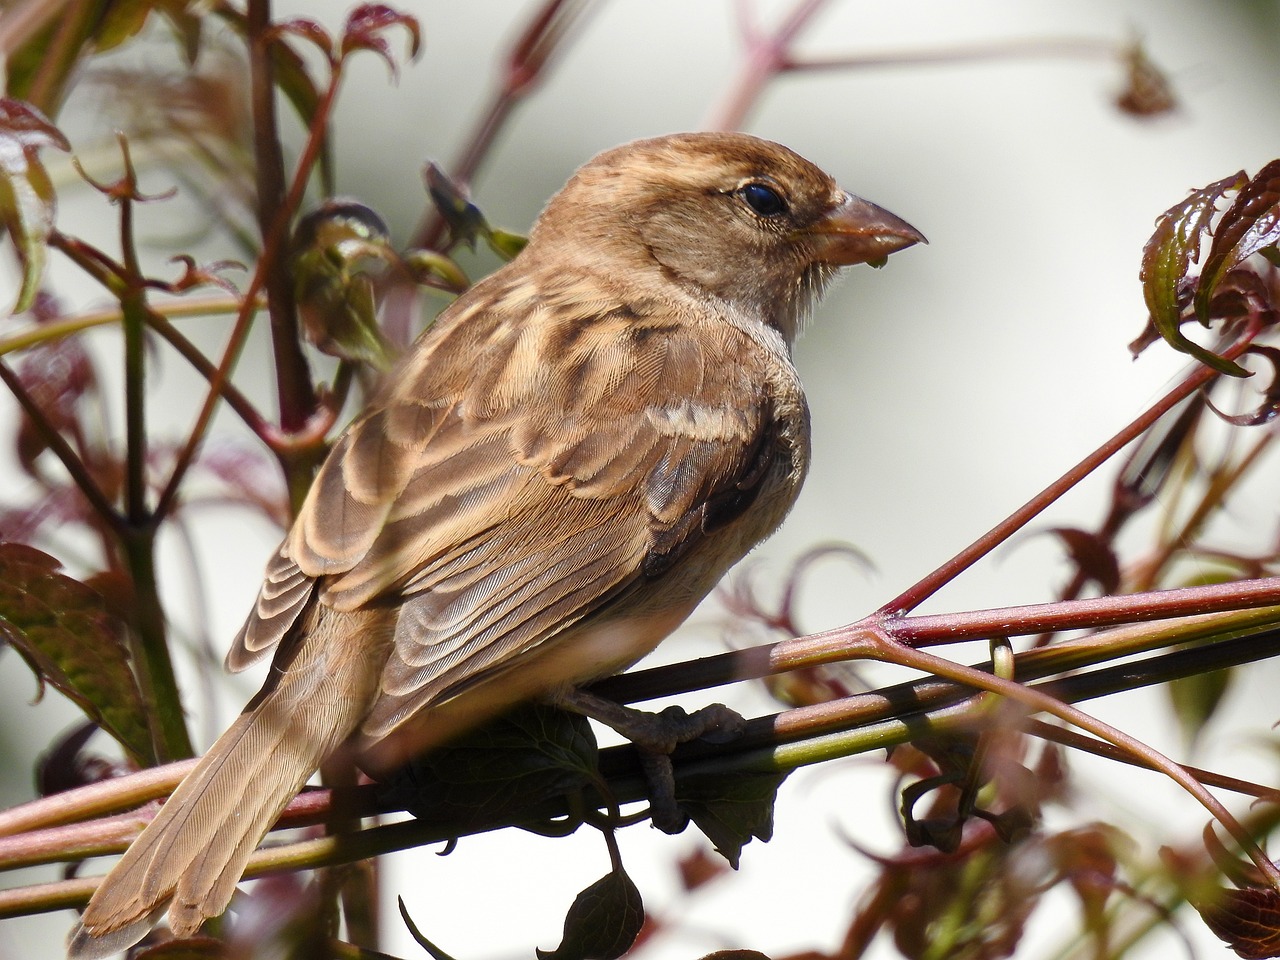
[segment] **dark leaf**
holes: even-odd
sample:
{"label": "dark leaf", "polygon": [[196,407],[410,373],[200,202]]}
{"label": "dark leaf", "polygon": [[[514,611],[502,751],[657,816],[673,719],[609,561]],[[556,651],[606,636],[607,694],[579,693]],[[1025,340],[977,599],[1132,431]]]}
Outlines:
{"label": "dark leaf", "polygon": [[579,893],[566,915],[561,944],[553,951],[536,950],[539,960],[612,960],[623,955],[635,941],[644,920],[643,904],[639,891],[619,864],[614,870]]}
{"label": "dark leaf", "polygon": [[59,572],[59,561],[27,545],[3,542],[0,546],[0,636],[14,647],[29,664],[42,684],[48,682],[82,708],[87,716],[113,736],[139,761],[154,760],[144,704],[131,669],[123,624],[111,614],[102,597],[86,585]]}
{"label": "dark leaf", "polygon": [[773,810],[778,789],[787,773],[761,773],[724,776],[688,775],[682,777],[677,767],[676,796],[679,806],[712,843],[716,850],[737,870],[742,849],[754,837],[765,843],[773,836]]}
{"label": "dark leaf", "polygon": [[1237,267],[1246,259],[1264,248],[1273,247],[1280,238],[1280,160],[1272,160],[1257,175],[1240,188],[1232,204],[1224,213],[1218,226],[1202,270],[1194,301],[1196,314],[1202,323],[1208,324],[1210,302],[1222,276]]}
{"label": "dark leaf", "polygon": [[1149,57],[1141,44],[1135,42],[1126,52],[1124,57],[1127,85],[1116,97],[1116,104],[1123,111],[1133,116],[1146,118],[1165,114],[1174,111],[1178,104],[1167,76]]}
{"label": "dark leaf", "polygon": [[420,930],[410,915],[402,897],[397,898],[398,907],[401,917],[413,939],[435,960],[454,960],[451,956],[432,943]]}
{"label": "dark leaf", "polygon": [[29,308],[34,301],[42,275],[47,252],[47,242],[55,224],[56,200],[52,183],[39,157],[39,151],[47,146],[68,152],[70,145],[64,136],[39,110],[27,103],[7,98],[0,98],[0,217],[16,251],[22,270],[22,280],[13,311],[20,312]]}
{"label": "dark leaf", "polygon": [[1096,583],[1103,595],[1112,594],[1119,588],[1121,574],[1119,563],[1111,543],[1099,534],[1075,528],[1057,527],[1046,531],[1060,538],[1071,560],[1085,577]]}
{"label": "dark leaf", "polygon": [[1103,528],[1109,532],[1117,531],[1128,519],[1151,503],[1163,490],[1170,477],[1179,452],[1188,438],[1193,435],[1205,406],[1204,395],[1198,394],[1184,402],[1176,417],[1164,417],[1143,435],[1126,460],[1113,485],[1111,511]]}
{"label": "dark leaf", "polygon": [[387,263],[396,260],[384,222],[368,207],[351,201],[329,200],[300,219],[292,244],[296,295],[306,338],[321,351],[338,358],[368,364],[380,371],[389,368],[395,350],[382,334],[377,321],[373,283]]}
{"label": "dark leaf", "polygon": [[431,198],[441,216],[449,226],[452,245],[465,244],[473,249],[477,239],[488,234],[490,229],[483,215],[477,206],[471,202],[465,190],[455,182],[435,163],[429,163],[424,171],[424,178]]}
{"label": "dark leaf", "polygon": [[420,818],[445,820],[465,824],[514,820],[541,801],[564,796],[596,778],[597,746],[588,721],[583,717],[539,704],[529,704],[409,764],[386,781],[384,795],[388,801]]}
{"label": "dark leaf", "polygon": [[1165,211],[1156,221],[1156,229],[1144,249],[1140,275],[1151,324],[1170,345],[1221,372],[1236,376],[1248,375],[1239,366],[1207,350],[1185,337],[1181,332],[1184,287],[1190,267],[1198,259],[1202,235],[1208,232],[1210,219],[1216,210],[1217,204],[1229,190],[1238,189],[1246,182],[1246,175],[1242,172],[1191,192],[1187,199]]}
{"label": "dark leaf", "polygon": [[[83,399],[97,388],[96,372],[91,358],[78,338],[66,337],[55,340],[46,340],[24,352],[15,372],[23,386],[44,415],[47,422],[58,432],[74,432],[81,421]],[[17,438],[19,461],[29,474],[35,475],[34,462],[46,445],[45,438],[28,417],[22,415]]]}
{"label": "dark leaf", "polygon": [[1280,896],[1272,889],[1249,888],[1245,889],[1220,889],[1213,898],[1194,900],[1192,904],[1212,932],[1231,947],[1237,955],[1248,960],[1260,960],[1280,956]]}
{"label": "dark leaf", "polygon": [[1270,382],[1263,391],[1263,399],[1253,410],[1242,414],[1230,415],[1223,412],[1210,400],[1206,400],[1207,405],[1218,417],[1235,426],[1254,426],[1270,423],[1280,412],[1280,349],[1256,344],[1252,344],[1244,351],[1265,357],[1271,364],[1273,372]]}
{"label": "dark leaf", "polygon": [[56,739],[50,747],[37,759],[36,774],[36,785],[39,796],[49,796],[92,783],[101,782],[130,772],[123,764],[112,762],[103,757],[83,752],[83,748],[99,728],[92,721],[83,721]]}
{"label": "dark leaf", "polygon": [[386,5],[370,3],[357,6],[348,16],[341,43],[341,55],[345,57],[355,50],[368,50],[377,54],[386,62],[394,78],[398,79],[398,65],[384,34],[390,27],[400,26],[406,29],[410,35],[409,56],[411,60],[418,56],[421,46],[421,31],[417,17],[399,12]]}
{"label": "dark leaf", "polygon": [[749,949],[723,949],[704,955],[699,960],[770,960],[768,955]]}

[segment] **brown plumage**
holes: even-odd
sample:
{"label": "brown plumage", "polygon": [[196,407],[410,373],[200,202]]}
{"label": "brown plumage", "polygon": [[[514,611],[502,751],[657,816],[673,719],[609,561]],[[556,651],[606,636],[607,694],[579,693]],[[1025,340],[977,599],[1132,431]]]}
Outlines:
{"label": "brown plumage", "polygon": [[320,470],[299,517],[270,564],[257,604],[227,658],[234,671],[275,650],[271,679],[102,882],[72,938],[72,957],[101,957],[136,942],[167,907],[173,932],[184,937],[224,910],[252,851],[275,817],[323,760],[348,738],[366,769],[385,769],[518,702],[609,675],[642,657],[683,620],[733,562],[778,526],[796,497],[809,460],[808,413],[789,349],[805,311],[836,267],[882,258],[924,238],[897,218],[840,190],[827,174],[783,147],[741,134],[685,134],[627,144],[592,159],[547,206],[521,256],[460,297],[416,342],[362,416],[349,427]]}

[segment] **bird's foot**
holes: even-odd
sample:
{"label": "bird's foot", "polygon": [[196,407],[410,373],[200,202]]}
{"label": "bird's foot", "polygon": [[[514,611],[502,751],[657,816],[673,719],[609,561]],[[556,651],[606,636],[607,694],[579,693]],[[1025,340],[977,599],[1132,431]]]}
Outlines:
{"label": "bird's foot", "polygon": [[674,771],[670,754],[681,744],[700,738],[716,743],[726,743],[741,735],[745,726],[745,718],[723,704],[712,704],[690,713],[678,706],[672,705],[657,713],[638,710],[578,689],[572,689],[555,696],[554,703],[558,706],[599,721],[612,728],[636,746],[649,789],[651,818],[655,827],[669,834],[681,833],[689,819],[680,809],[676,800]]}

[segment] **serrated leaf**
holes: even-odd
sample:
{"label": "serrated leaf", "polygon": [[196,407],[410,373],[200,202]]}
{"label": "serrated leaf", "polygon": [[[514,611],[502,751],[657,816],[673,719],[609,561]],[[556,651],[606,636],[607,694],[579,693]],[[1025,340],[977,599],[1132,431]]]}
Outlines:
{"label": "serrated leaf", "polygon": [[123,623],[111,613],[104,599],[88,586],[59,572],[58,560],[32,547],[15,543],[0,543],[0,636],[14,647],[42,681],[55,687],[84,710],[85,714],[118,740],[136,760],[155,760],[143,700],[131,669]]}
{"label": "serrated leaf", "polygon": [[644,922],[643,902],[639,890],[619,864],[614,870],[579,893],[566,915],[561,944],[553,951],[536,950],[539,960],[615,960],[626,952],[634,942]]}
{"label": "serrated leaf", "polygon": [[1242,171],[1191,193],[1186,199],[1165,211],[1156,221],[1156,229],[1144,248],[1140,276],[1151,323],[1163,338],[1175,349],[1188,354],[1216,370],[1234,376],[1247,376],[1247,372],[1236,364],[1209,351],[1184,336],[1181,332],[1183,286],[1189,270],[1198,257],[1202,236],[1208,232],[1210,220],[1223,196],[1232,189],[1238,189],[1248,180]]}
{"label": "serrated leaf", "polygon": [[1210,313],[1209,305],[1218,284],[1224,275],[1241,264],[1244,260],[1263,249],[1274,246],[1280,238],[1280,160],[1273,160],[1240,188],[1233,202],[1224,213],[1218,225],[1202,270],[1194,301],[1197,318],[1207,325]]}
{"label": "serrated leaf", "polygon": [[742,848],[754,838],[766,843],[773,835],[773,812],[778,788],[788,775],[784,772],[714,776],[698,775],[682,777],[677,768],[676,797],[679,806],[712,843],[716,850],[737,870]]}
{"label": "serrated leaf", "polygon": [[22,279],[13,312],[21,312],[30,308],[37,294],[46,258],[47,242],[55,222],[56,199],[52,183],[40,160],[39,150],[51,146],[66,152],[71,147],[62,133],[34,106],[17,100],[0,97],[0,218],[15,248],[22,270]]}
{"label": "serrated leaf", "polygon": [[1280,956],[1280,897],[1273,889],[1220,889],[1211,900],[1196,898],[1192,904],[1212,932],[1231,947],[1236,954],[1246,960],[1263,960]]}
{"label": "serrated leaf", "polygon": [[588,721],[583,717],[540,704],[527,704],[438,750],[434,750],[397,772],[385,785],[384,796],[416,817],[481,824],[516,819],[541,801],[566,795],[596,778],[598,748]]}

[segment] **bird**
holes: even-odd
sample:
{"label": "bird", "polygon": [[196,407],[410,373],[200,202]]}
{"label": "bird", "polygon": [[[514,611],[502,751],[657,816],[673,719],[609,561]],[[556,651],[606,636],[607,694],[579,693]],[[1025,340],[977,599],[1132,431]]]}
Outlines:
{"label": "bird", "polygon": [[165,912],[175,937],[187,937],[225,910],[253,850],[289,801],[334,751],[349,750],[365,770],[388,770],[525,700],[548,699],[628,668],[678,627],[732,565],[777,528],[794,503],[810,463],[809,412],[791,348],[814,303],[839,267],[883,263],[888,255],[926,239],[899,217],[841,188],[829,174],[785,146],[742,133],[703,132],[635,140],[593,157],[545,204],[520,255],[465,291],[424,330],[331,448],[279,550],[270,558],[258,597],[226,660],[233,672],[272,654],[269,678],[99,884],[68,940],[73,960],[108,956],[140,941]]}

